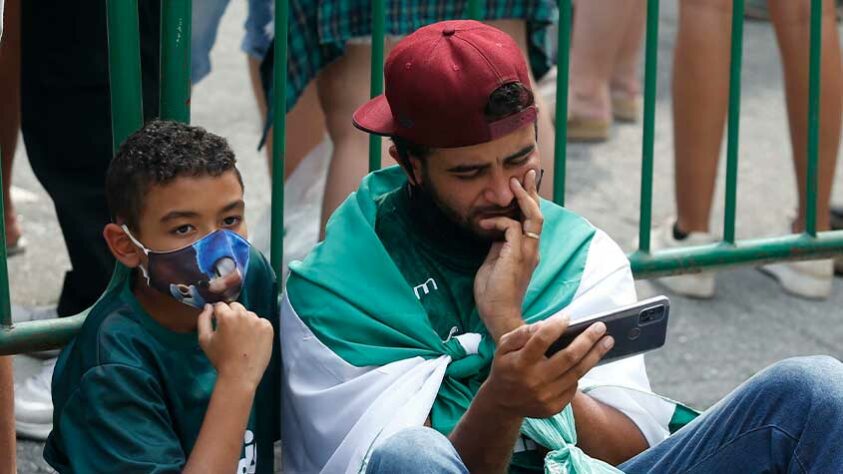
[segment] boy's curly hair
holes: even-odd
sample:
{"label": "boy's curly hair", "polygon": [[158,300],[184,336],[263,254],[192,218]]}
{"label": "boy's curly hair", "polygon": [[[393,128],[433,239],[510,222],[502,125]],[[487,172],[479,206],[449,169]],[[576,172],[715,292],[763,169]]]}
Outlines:
{"label": "boy's curly hair", "polygon": [[106,177],[106,195],[113,222],[123,222],[131,229],[136,230],[145,202],[145,196],[152,185],[168,184],[178,177],[218,176],[230,170],[235,171],[239,182],[243,186],[242,177],[237,169],[235,156],[225,139],[202,128],[172,121],[152,120],[125,140],[121,145],[109,166]]}

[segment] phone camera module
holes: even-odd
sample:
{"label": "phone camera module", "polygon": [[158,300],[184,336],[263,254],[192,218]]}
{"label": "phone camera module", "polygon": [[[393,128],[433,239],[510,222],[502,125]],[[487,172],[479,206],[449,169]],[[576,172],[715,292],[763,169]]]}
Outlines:
{"label": "phone camera module", "polygon": [[660,321],[663,317],[664,313],[663,308],[660,306],[653,308],[647,309],[641,312],[639,316],[639,324],[644,325],[654,323]]}

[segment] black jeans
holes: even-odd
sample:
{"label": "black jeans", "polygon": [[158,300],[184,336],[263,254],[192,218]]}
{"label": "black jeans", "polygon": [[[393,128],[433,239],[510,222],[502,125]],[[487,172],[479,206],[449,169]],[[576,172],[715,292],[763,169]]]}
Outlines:
{"label": "black jeans", "polygon": [[[105,174],[112,155],[112,144],[106,12],[105,0],[40,0],[22,2],[21,19],[22,49],[21,80],[22,132],[31,167],[53,201],[73,268],[66,274],[58,305],[59,316],[76,314],[93,304],[106,287],[115,262],[102,237],[102,229],[110,220],[104,189]],[[158,65],[160,2],[156,0],[139,0],[145,119],[154,117],[158,110]]]}

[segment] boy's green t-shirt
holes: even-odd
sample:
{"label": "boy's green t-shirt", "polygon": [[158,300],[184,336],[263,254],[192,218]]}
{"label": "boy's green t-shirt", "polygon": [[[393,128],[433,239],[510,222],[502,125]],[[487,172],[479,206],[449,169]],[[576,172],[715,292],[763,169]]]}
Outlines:
{"label": "boy's green t-shirt", "polygon": [[[90,312],[79,334],[62,353],[56,366],[52,387],[54,409],[53,428],[44,450],[44,456],[48,463],[59,472],[142,472],[146,473],[181,472],[198,436],[216,380],[216,371],[199,346],[196,333],[176,333],[160,325],[145,312],[132,293],[129,275],[121,283],[107,292]],[[248,309],[275,322],[277,298],[275,276],[264,257],[252,249],[246,282],[239,300]],[[258,429],[253,408],[245,435],[238,472],[253,473],[261,465],[271,466],[273,436],[261,437],[267,429]],[[266,374],[276,374],[275,356]],[[261,446],[259,459],[257,446]]]}
{"label": "boy's green t-shirt", "polygon": [[[479,320],[476,314],[473,286],[477,271],[485,259],[490,247],[489,243],[472,238],[450,221],[430,200],[423,197],[411,197],[410,188],[405,185],[378,198],[378,207],[375,223],[375,231],[381,242],[425,309],[431,325],[442,340],[446,340],[452,335],[475,331]],[[543,453],[535,450],[516,453],[513,457],[509,472],[530,472],[543,471]]]}

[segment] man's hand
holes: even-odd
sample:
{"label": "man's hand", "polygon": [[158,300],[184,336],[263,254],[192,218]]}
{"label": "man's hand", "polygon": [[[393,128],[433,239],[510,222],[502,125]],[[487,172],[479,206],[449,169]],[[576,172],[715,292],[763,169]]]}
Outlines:
{"label": "man's hand", "polygon": [[[273,329],[270,322],[247,310],[240,304],[235,302],[230,305],[223,303],[217,303],[213,306],[207,304],[199,316],[198,327],[200,346],[216,369],[219,377],[244,382],[250,387],[257,387],[267,366],[271,356],[273,336]],[[212,325],[212,317],[216,322],[216,329]]]}
{"label": "man's hand", "polygon": [[507,217],[497,217],[480,221],[480,226],[488,230],[496,229],[504,232],[505,240],[493,244],[487,257],[477,273],[474,284],[474,294],[479,315],[496,342],[506,333],[522,325],[521,311],[524,295],[539,260],[539,238],[543,225],[543,217],[540,209],[537,188],[537,174],[535,170],[531,170],[526,173],[523,185],[514,177],[509,184],[517,200],[524,219],[523,223]]}
{"label": "man's hand", "polygon": [[501,338],[492,366],[490,376],[484,384],[486,395],[495,400],[502,413],[520,417],[546,418],[562,411],[573,399],[577,391],[579,379],[598,363],[614,344],[613,337],[605,336],[606,326],[601,322],[595,323],[574,340],[570,345],[549,358],[544,355],[549,346],[560,337],[568,326],[569,321],[566,316],[555,316],[546,320],[516,329]]}
{"label": "man's hand", "polygon": [[577,392],[578,380],[602,358],[614,342],[610,336],[605,336],[606,329],[604,323],[596,323],[574,340],[568,347],[548,358],[544,356],[547,349],[568,327],[568,318],[556,316],[532,325],[523,325],[501,337],[489,377],[483,384],[466,412],[449,437],[470,472],[506,473],[512,450],[525,417],[546,418],[562,411],[572,400]]}

